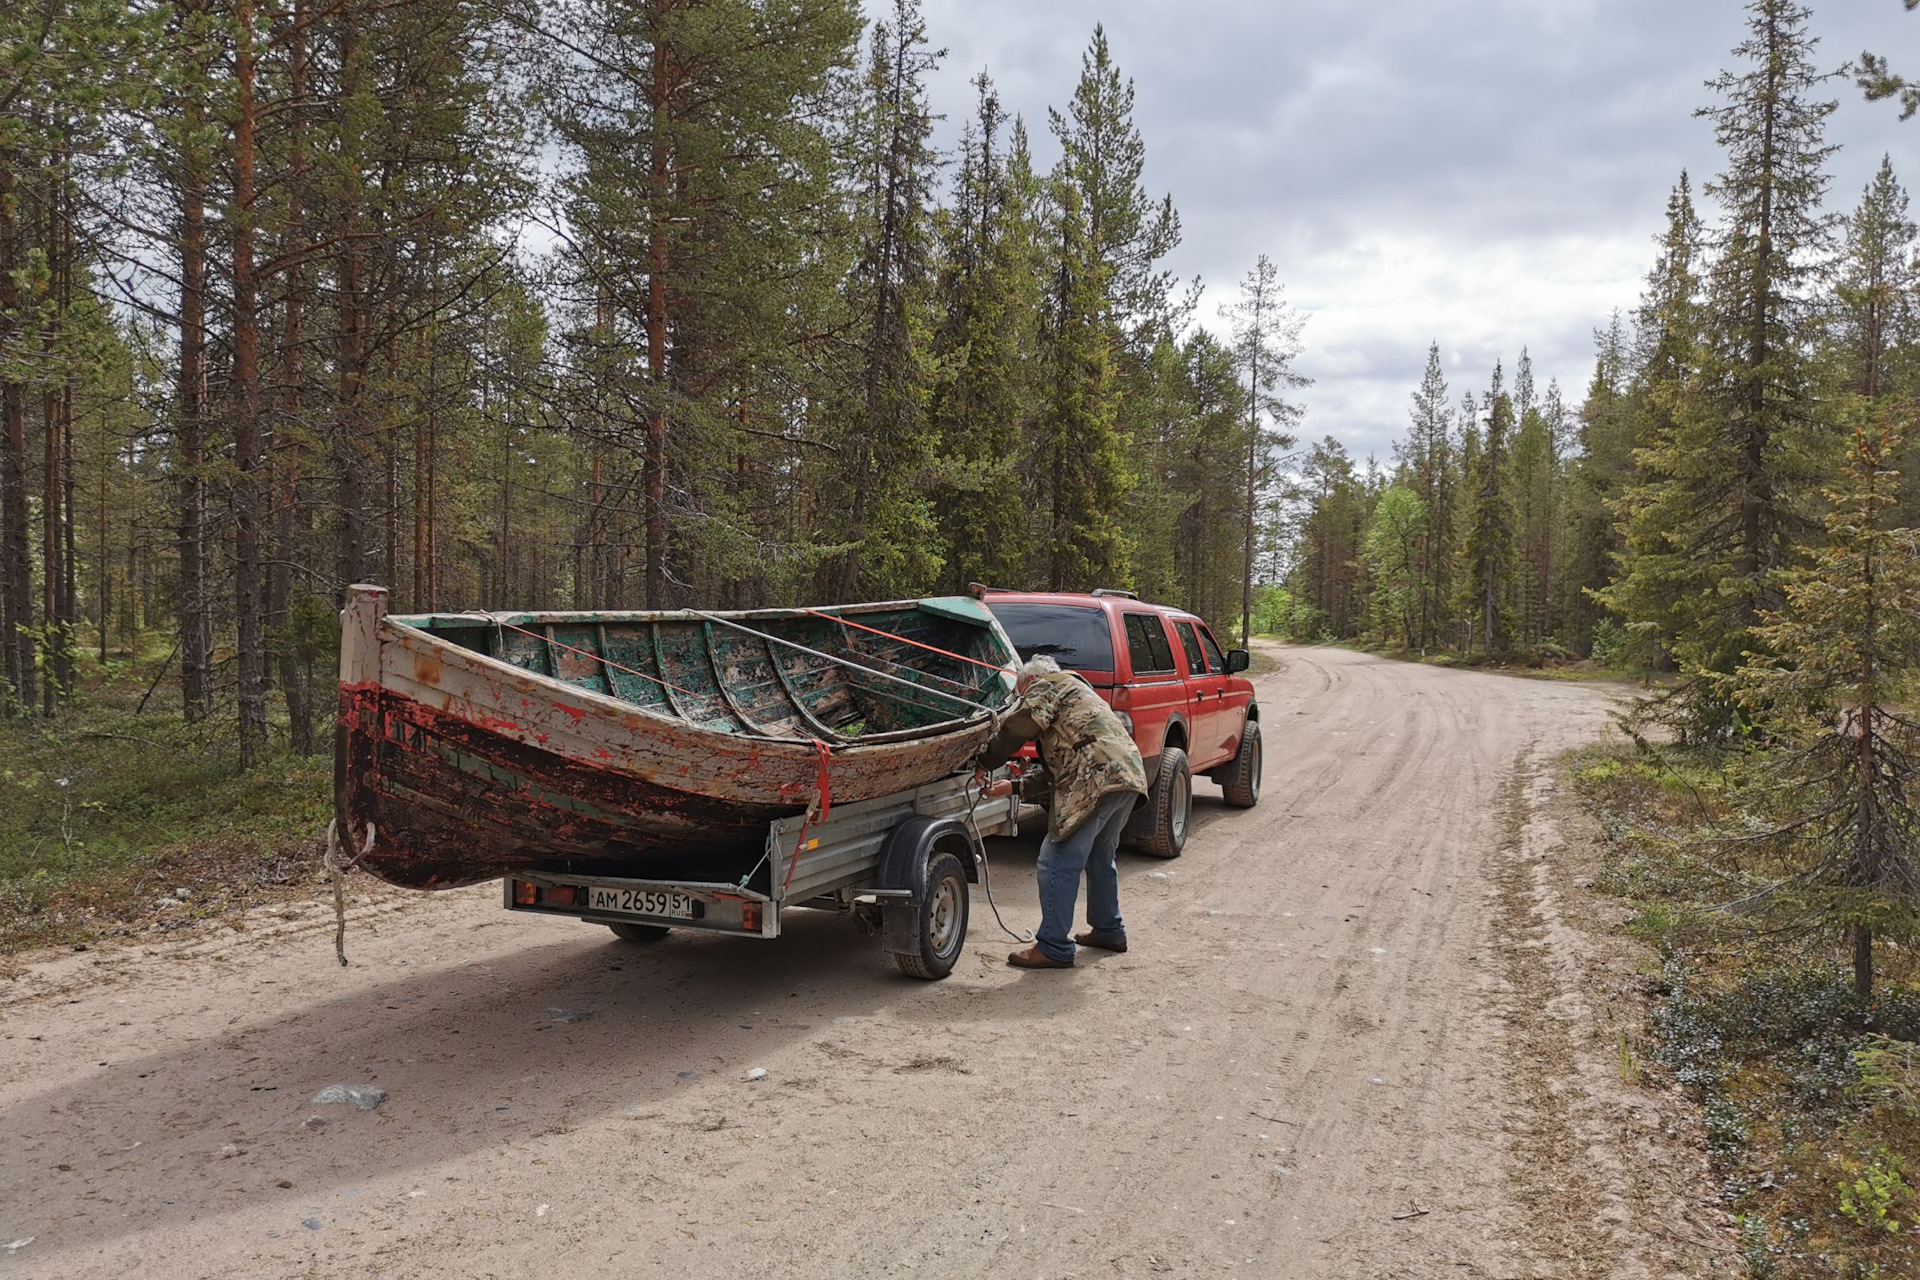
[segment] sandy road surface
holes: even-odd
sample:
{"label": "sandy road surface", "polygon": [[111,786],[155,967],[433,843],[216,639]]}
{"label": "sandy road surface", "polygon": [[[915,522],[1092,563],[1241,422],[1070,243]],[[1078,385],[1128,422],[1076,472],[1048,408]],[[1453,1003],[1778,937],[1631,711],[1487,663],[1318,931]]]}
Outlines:
{"label": "sandy road surface", "polygon": [[[775,944],[680,935],[644,950],[583,924],[507,916],[490,886],[429,899],[377,894],[356,912],[349,970],[335,967],[321,910],[173,946],[133,946],[58,958],[0,985],[0,1276],[992,1276],[1519,1276],[1604,1273],[1549,1258],[1518,1185],[1556,1180],[1556,1140],[1509,1081],[1531,1069],[1515,1032],[1554,991],[1514,979],[1552,946],[1515,915],[1511,859],[1533,767],[1600,729],[1608,698],[1593,688],[1427,668],[1338,651],[1291,649],[1259,688],[1268,756],[1266,794],[1256,811],[1228,811],[1204,783],[1186,856],[1170,864],[1123,856],[1123,907],[1136,949],[1121,957],[1086,953],[1074,973],[1017,974],[978,893],[968,955],[943,984],[905,980],[842,918],[807,915]],[[1032,841],[997,847],[997,891],[1012,923],[1033,925]],[[375,1082],[391,1094],[377,1113],[308,1103],[323,1085]]]}

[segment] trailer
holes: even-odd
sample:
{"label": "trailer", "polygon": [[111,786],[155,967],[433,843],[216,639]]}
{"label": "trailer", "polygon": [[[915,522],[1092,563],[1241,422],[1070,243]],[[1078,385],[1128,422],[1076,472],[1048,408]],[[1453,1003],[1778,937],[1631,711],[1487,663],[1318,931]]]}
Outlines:
{"label": "trailer", "polygon": [[910,790],[832,807],[823,817],[810,812],[776,819],[767,824],[763,853],[735,879],[649,878],[561,871],[517,872],[504,879],[503,903],[508,910],[571,917],[610,928],[617,937],[634,944],[656,943],[676,929],[694,929],[762,939],[779,938],[785,913],[795,909],[835,911],[877,928],[883,950],[904,974],[933,981],[948,976],[962,952],[969,922],[970,886],[980,882],[992,893],[984,838],[1018,835],[1019,795],[984,799],[971,774],[957,774]]}

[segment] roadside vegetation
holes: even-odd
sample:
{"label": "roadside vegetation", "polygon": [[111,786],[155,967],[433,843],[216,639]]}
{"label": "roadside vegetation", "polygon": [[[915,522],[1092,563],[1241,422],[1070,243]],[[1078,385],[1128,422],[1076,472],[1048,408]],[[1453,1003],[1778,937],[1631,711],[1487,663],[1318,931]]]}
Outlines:
{"label": "roadside vegetation", "polygon": [[1653,949],[1646,976],[1654,1007],[1642,1039],[1621,1047],[1621,1071],[1630,1078],[1644,1066],[1677,1084],[1701,1108],[1717,1196],[1739,1223],[1740,1248],[1755,1277],[1905,1276],[1920,1273],[1920,957],[1909,946],[1881,945],[1872,995],[1863,998],[1854,982],[1849,932],[1814,914],[1790,920],[1753,909],[1755,895],[1796,873],[1798,861],[1749,837],[1791,816],[1768,754],[1732,745],[1636,747],[1594,748],[1576,760],[1574,775],[1581,794],[1604,830],[1605,870],[1594,886],[1633,905],[1629,932]]}
{"label": "roadside vegetation", "polygon": [[302,756],[286,748],[285,725],[275,726],[276,747],[245,772],[238,767],[237,724],[231,716],[188,723],[175,704],[156,693],[140,707],[168,650],[158,645],[138,661],[79,659],[73,700],[59,720],[0,720],[0,954],[55,944],[76,944],[218,916],[306,887],[317,877],[329,804],[331,761],[325,754]]}
{"label": "roadside vegetation", "polygon": [[1656,1005],[1648,1027],[1653,1057],[1698,1101],[1721,1197],[1738,1217],[1743,1252],[1755,1276],[1908,1276],[1920,1271],[1920,873],[1920,725],[1911,712],[1920,691],[1920,562],[1912,530],[1886,527],[1898,504],[1897,439],[1858,434],[1841,478],[1826,493],[1825,544],[1808,568],[1782,577],[1783,605],[1763,614],[1741,663],[1725,676],[1704,672],[1643,704],[1629,726],[1635,750],[1593,757],[1575,776],[1605,829],[1608,861],[1599,887],[1636,904],[1633,927],[1660,956]]}

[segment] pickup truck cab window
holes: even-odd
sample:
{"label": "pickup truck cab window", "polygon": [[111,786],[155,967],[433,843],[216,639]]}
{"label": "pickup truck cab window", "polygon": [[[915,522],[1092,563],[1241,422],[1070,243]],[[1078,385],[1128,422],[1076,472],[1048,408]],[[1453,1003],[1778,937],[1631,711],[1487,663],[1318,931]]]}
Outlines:
{"label": "pickup truck cab window", "polygon": [[1209,632],[1203,626],[1199,631],[1199,636],[1206,649],[1208,670],[1217,674],[1225,674],[1227,668],[1222,652]]}
{"label": "pickup truck cab window", "polygon": [[1124,615],[1130,657],[1134,673],[1138,675],[1159,674],[1173,674],[1177,668],[1160,617],[1155,614],[1129,612]]}
{"label": "pickup truck cab window", "polygon": [[1209,671],[1208,663],[1195,633],[1194,625],[1186,621],[1179,621],[1174,624],[1186,657],[1190,674],[1200,674]]}
{"label": "pickup truck cab window", "polygon": [[1115,667],[1113,645],[1106,613],[1101,608],[1049,603],[993,603],[992,611],[1023,659],[1042,655],[1054,658],[1063,669],[1111,672]]}

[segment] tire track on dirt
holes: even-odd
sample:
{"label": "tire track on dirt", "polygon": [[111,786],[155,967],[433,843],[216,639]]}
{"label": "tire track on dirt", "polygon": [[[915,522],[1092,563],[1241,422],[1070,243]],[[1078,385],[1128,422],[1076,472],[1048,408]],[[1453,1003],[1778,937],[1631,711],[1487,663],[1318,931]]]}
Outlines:
{"label": "tire track on dirt", "polygon": [[[10,1005],[0,1064],[0,1237],[36,1241],[0,1264],[21,1275],[540,1274],[596,1276],[1195,1275],[1459,1277],[1560,1274],[1521,1194],[1544,1101],[1516,1088],[1514,1022],[1541,993],[1515,983],[1493,943],[1513,922],[1499,862],[1513,760],[1542,760],[1600,728],[1607,702],[1593,689],[1404,664],[1337,650],[1286,649],[1284,669],[1258,679],[1270,776],[1259,808],[1231,812],[1204,783],[1187,855],[1169,864],[1124,856],[1122,901],[1134,950],[1092,955],[1073,973],[1017,974],[978,897],[966,959],[944,984],[900,980],[844,921],[807,917],[774,944],[682,935],[639,951],[570,921],[503,917],[493,887],[360,909],[342,972],[323,930],[297,924],[163,949],[96,981],[68,961],[47,961],[23,978],[43,995]],[[381,1111],[306,1127],[307,1097],[337,1078],[372,1078],[391,1093]],[[1032,839],[994,848],[995,887],[1011,924],[1033,924]],[[552,1007],[592,1012],[589,1022],[555,1023]]]}

